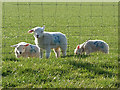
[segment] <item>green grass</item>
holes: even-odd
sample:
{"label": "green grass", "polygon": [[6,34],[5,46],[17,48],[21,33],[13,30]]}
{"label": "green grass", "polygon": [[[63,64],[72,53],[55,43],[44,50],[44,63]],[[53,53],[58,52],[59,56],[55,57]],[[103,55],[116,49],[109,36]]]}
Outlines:
{"label": "green grass", "polygon": [[[57,88],[113,88],[117,88],[119,84],[118,79],[118,21],[118,3],[56,3],[42,3],[38,2],[34,3],[23,3],[17,2],[19,3],[3,3],[2,14],[2,21],[3,25],[2,36],[2,84],[3,88],[15,87],[18,88]],[[22,58],[16,59],[14,53],[14,48],[10,47],[10,46],[24,41],[29,43],[34,44],[34,38],[32,34],[28,34],[27,31],[32,28],[36,26],[42,26],[44,23],[46,27],[45,31],[56,32],[61,32],[66,34],[68,42],[67,56],[65,58],[61,57],[56,59],[53,51],[51,51],[51,55],[49,59],[45,59],[45,54],[43,59],[33,58],[26,59]],[[106,41],[109,45],[110,50],[108,54],[104,54],[99,52],[97,53],[92,53],[88,56],[85,55],[81,56],[74,56],[74,50],[78,44],[85,42],[85,41],[89,39],[98,39]]]}

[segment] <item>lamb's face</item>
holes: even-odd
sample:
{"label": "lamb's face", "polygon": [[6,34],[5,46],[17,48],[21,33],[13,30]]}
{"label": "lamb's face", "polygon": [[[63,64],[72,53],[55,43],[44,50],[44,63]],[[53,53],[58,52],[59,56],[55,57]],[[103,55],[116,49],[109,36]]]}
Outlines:
{"label": "lamb's face", "polygon": [[20,45],[15,48],[15,53],[17,53],[19,55],[23,54],[25,51],[26,46],[24,45]]}
{"label": "lamb's face", "polygon": [[24,42],[21,42],[15,45],[10,46],[12,47],[15,47],[15,54],[18,59],[21,55],[22,54],[25,52],[27,46],[29,46],[29,44]]}
{"label": "lamb's face", "polygon": [[28,33],[33,33],[34,31],[34,36],[35,38],[39,38],[43,36],[43,31],[44,33],[45,26],[41,27],[36,27],[31,30],[28,31]]}
{"label": "lamb's face", "polygon": [[74,51],[75,54],[77,55],[81,55],[83,51],[82,47],[80,46],[82,45],[78,45]]}
{"label": "lamb's face", "polygon": [[35,38],[39,38],[43,36],[43,33],[44,29],[40,27],[38,27],[34,29],[34,36]]}

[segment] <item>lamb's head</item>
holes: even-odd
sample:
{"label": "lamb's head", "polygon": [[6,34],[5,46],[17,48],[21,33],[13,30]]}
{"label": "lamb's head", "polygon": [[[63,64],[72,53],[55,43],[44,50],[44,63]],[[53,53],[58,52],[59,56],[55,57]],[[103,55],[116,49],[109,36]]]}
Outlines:
{"label": "lamb's head", "polygon": [[45,26],[41,27],[36,27],[28,31],[28,33],[33,33],[34,31],[34,36],[35,38],[39,38],[43,36],[43,31],[44,33]]}
{"label": "lamb's head", "polygon": [[82,45],[78,45],[74,51],[75,54],[77,55],[81,55],[84,51],[84,49]]}
{"label": "lamb's head", "polygon": [[15,53],[18,55],[20,55],[24,53],[26,49],[27,45],[28,46],[30,45],[26,43],[27,44],[19,44],[13,45],[10,47],[15,47]]}

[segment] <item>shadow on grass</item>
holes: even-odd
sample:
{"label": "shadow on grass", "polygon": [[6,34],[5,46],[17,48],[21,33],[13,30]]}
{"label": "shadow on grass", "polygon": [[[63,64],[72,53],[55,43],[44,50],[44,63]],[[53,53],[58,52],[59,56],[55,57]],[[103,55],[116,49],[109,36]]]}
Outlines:
{"label": "shadow on grass", "polygon": [[6,61],[21,61],[17,58],[13,57],[7,58],[9,57],[6,57],[1,60]]}
{"label": "shadow on grass", "polygon": [[2,76],[4,77],[12,73],[12,70],[5,70],[7,71],[2,71]]}
{"label": "shadow on grass", "polygon": [[94,64],[92,64],[88,62],[82,62],[72,61],[67,62],[71,64],[69,65],[72,65],[77,68],[81,68],[86,69],[90,72],[94,72],[95,74],[96,76],[96,74],[100,75],[104,75],[106,77],[110,77],[110,78],[115,75],[117,75],[115,73],[105,70],[105,69],[98,66]]}
{"label": "shadow on grass", "polygon": [[86,58],[91,56],[93,55],[67,55],[64,57],[65,56],[61,56],[61,58],[69,57],[82,58]]}
{"label": "shadow on grass", "polygon": [[75,55],[68,55],[64,56],[61,56],[61,58],[69,57],[73,57]]}
{"label": "shadow on grass", "polygon": [[82,54],[84,55],[73,55],[77,58],[86,58],[91,56],[93,55],[86,55]]}

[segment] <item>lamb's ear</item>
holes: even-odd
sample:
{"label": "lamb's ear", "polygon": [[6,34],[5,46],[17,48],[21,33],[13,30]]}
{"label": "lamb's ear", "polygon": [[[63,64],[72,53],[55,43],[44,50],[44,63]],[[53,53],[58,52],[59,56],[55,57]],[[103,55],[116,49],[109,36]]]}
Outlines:
{"label": "lamb's ear", "polygon": [[25,47],[29,46],[29,44],[26,44]]}
{"label": "lamb's ear", "polygon": [[45,29],[45,25],[44,24],[43,29]]}
{"label": "lamb's ear", "polygon": [[78,45],[77,48],[78,49],[81,47]]}
{"label": "lamb's ear", "polygon": [[35,31],[33,30],[29,30],[28,33],[33,33]]}
{"label": "lamb's ear", "polygon": [[15,44],[17,45],[11,45],[11,47],[17,47],[19,45]]}

